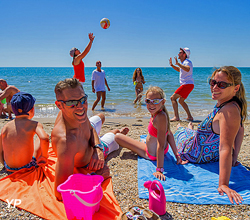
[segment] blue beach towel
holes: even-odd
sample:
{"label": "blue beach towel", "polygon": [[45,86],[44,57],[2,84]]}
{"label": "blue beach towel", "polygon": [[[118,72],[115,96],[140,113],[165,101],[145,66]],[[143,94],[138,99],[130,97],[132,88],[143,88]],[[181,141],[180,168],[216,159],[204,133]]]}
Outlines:
{"label": "blue beach towel", "polygon": [[[171,148],[169,148],[169,152],[164,156],[164,173],[166,177],[166,181],[160,181],[163,186],[165,193],[167,202],[175,202],[193,204],[232,204],[225,193],[222,197],[217,190],[219,178],[219,162],[203,164],[193,164],[189,163],[185,165],[176,165],[176,160]],[[241,204],[250,204],[250,172],[241,164],[236,167],[232,167],[229,185],[229,187],[233,189],[241,195],[244,200]],[[138,158],[138,182],[139,198],[145,199],[149,198],[148,190],[143,185],[146,180],[159,180],[152,175],[156,169],[156,161],[152,161],[139,157]],[[143,135],[141,139],[146,138]]]}

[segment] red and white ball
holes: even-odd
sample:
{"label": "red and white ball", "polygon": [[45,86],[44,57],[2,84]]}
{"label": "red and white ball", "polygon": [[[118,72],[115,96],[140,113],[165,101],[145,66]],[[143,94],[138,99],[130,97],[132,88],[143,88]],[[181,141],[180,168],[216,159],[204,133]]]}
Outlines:
{"label": "red and white ball", "polygon": [[108,18],[103,18],[102,20],[101,18],[100,24],[103,29],[105,29],[109,28],[110,24],[110,22]]}

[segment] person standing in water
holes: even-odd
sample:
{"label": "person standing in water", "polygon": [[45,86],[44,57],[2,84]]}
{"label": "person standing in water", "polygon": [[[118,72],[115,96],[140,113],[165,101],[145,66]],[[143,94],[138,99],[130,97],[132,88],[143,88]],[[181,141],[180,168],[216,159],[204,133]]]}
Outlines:
{"label": "person standing in water", "polygon": [[177,71],[180,72],[180,86],[174,93],[170,98],[171,100],[174,111],[174,117],[169,121],[179,121],[180,119],[178,111],[178,106],[177,99],[179,99],[179,103],[180,103],[187,114],[188,117],[186,119],[189,121],[193,121],[193,118],[187,104],[186,105],[185,100],[194,88],[193,71],[193,65],[191,61],[189,60],[190,54],[190,49],[186,47],[187,48],[180,48],[179,54],[178,55],[178,59],[182,62],[180,63],[178,62],[177,57],[174,57],[177,64],[173,65],[172,60],[172,58],[169,59],[169,63],[172,68]]}
{"label": "person standing in water", "polygon": [[142,72],[141,68],[136,68],[133,74],[133,82],[135,86],[135,90],[136,98],[133,103],[134,103],[135,105],[138,100],[140,103],[141,99],[143,90],[143,84],[145,84],[144,77],[142,73]]}
{"label": "person standing in water", "polygon": [[82,84],[85,82],[84,62],[82,60],[89,52],[92,46],[93,41],[95,37],[94,35],[93,37],[93,33],[89,33],[89,40],[90,40],[87,46],[83,52],[81,54],[80,50],[74,47],[70,50],[70,56],[73,57],[72,66],[73,64],[74,70],[74,74],[73,78],[75,78],[79,80]]}
{"label": "person standing in water", "polygon": [[96,67],[97,67],[92,73],[92,91],[94,94],[95,92],[97,97],[93,104],[92,109],[93,111],[100,100],[102,97],[101,105],[101,109],[104,110],[104,106],[106,98],[106,93],[105,84],[109,92],[110,90],[110,89],[107,82],[105,75],[105,71],[101,69],[101,61],[97,61],[96,63]]}

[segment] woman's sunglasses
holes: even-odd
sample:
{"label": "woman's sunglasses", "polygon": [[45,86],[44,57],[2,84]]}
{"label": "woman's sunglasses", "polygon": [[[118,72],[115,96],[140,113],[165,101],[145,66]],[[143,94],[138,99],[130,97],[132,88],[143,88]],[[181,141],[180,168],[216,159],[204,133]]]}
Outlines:
{"label": "woman's sunglasses", "polygon": [[209,79],[209,85],[213,87],[217,84],[218,87],[222,89],[224,89],[233,85],[232,83],[228,83],[223,81],[217,81],[219,82],[215,81],[217,80]]}
{"label": "woman's sunglasses", "polygon": [[71,108],[76,107],[79,103],[84,104],[85,104],[85,103],[87,100],[88,95],[86,93],[85,96],[84,95],[81,99],[77,100],[68,100],[70,101],[56,100],[64,103],[65,103],[66,106],[70,106]]}
{"label": "woman's sunglasses", "polygon": [[155,104],[155,105],[160,103],[163,99],[151,99],[153,100],[149,99],[145,99],[145,103],[148,104],[153,103],[151,104]]}

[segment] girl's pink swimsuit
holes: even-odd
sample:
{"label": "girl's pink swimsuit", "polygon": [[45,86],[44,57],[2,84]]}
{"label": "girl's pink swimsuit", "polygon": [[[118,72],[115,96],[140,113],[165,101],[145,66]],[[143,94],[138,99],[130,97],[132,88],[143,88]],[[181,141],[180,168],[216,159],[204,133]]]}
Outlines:
{"label": "girl's pink swimsuit", "polygon": [[[150,135],[157,138],[157,134],[158,132],[156,128],[154,127],[152,123],[157,114],[156,114],[153,119],[151,117],[148,127],[148,131]],[[146,147],[146,152],[148,156],[151,160],[157,160],[157,157],[150,155],[148,151],[147,146]],[[164,152],[164,156],[168,151],[169,147],[169,145],[165,148]],[[166,135],[167,137],[168,132],[167,130]]]}

